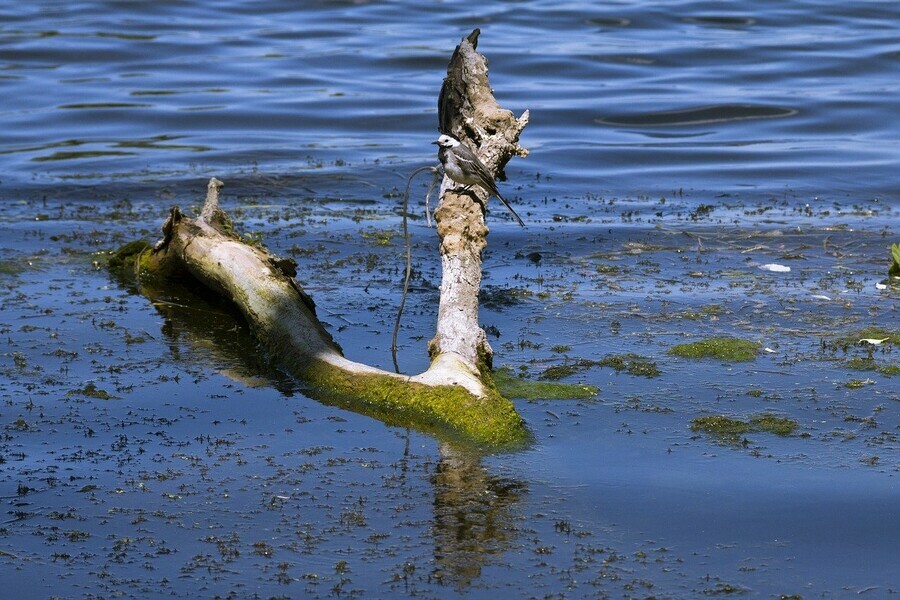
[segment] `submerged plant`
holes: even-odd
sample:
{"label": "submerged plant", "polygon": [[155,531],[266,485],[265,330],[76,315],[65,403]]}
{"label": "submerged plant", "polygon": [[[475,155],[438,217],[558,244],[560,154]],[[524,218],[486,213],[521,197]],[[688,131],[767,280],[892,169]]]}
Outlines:
{"label": "submerged plant", "polygon": [[851,347],[861,346],[871,349],[876,347],[883,346],[900,345],[900,330],[893,330],[878,326],[870,326],[859,330],[852,331],[844,335],[839,336],[832,341],[823,341],[823,347],[832,350],[840,350],[846,353]]}
{"label": "submerged plant", "polygon": [[551,366],[547,368],[540,374],[539,379],[546,380],[556,381],[582,371],[584,371],[599,365],[599,362],[588,359],[577,359],[573,361],[568,361],[563,364]]}
{"label": "submerged plant", "polygon": [[659,376],[661,374],[657,364],[647,357],[631,353],[626,354],[608,355],[599,361],[600,366],[612,368],[618,372],[624,371],[631,375],[638,376],[642,376],[650,378]]}
{"label": "submerged plant", "polygon": [[729,362],[743,362],[755,360],[761,344],[733,337],[714,337],[694,342],[676,345],[669,349],[669,354],[685,358],[714,358]]}
{"label": "submerged plant", "polygon": [[888,273],[892,277],[896,277],[900,278],[900,243],[895,243],[891,245],[892,261],[893,261]]}
{"label": "submerged plant", "polygon": [[690,427],[692,431],[699,431],[716,436],[725,442],[737,443],[744,434],[756,432],[767,432],[782,436],[789,436],[799,427],[798,423],[791,419],[766,413],[751,417],[748,421],[717,415],[706,416],[693,419]]}
{"label": "submerged plant", "polygon": [[544,399],[586,399],[593,398],[598,392],[597,388],[593,386],[580,384],[571,384],[543,381],[531,381],[514,375],[511,369],[504,367],[493,371],[492,376],[495,384],[502,395],[507,398],[531,400]]}
{"label": "submerged plant", "polygon": [[724,437],[735,437],[743,434],[748,433],[752,430],[749,423],[738,419],[731,418],[721,415],[713,415],[709,416],[699,417],[692,420],[691,427],[691,431],[699,431]]}
{"label": "submerged plant", "polygon": [[875,371],[884,375],[889,376],[900,375],[900,364],[879,364],[874,358],[870,357],[858,357],[849,359],[846,363],[848,368],[859,371]]}
{"label": "submerged plant", "polygon": [[104,390],[99,388],[93,382],[89,382],[82,388],[71,390],[67,395],[81,395],[86,397],[104,400],[117,399],[117,397]]}
{"label": "submerged plant", "polygon": [[24,267],[18,262],[10,260],[0,260],[0,275],[5,275],[14,276],[18,275],[24,271]]}
{"label": "submerged plant", "polygon": [[798,423],[790,419],[769,414],[763,414],[751,418],[750,424],[755,431],[763,431],[773,433],[780,436],[787,436],[793,433],[798,427]]}

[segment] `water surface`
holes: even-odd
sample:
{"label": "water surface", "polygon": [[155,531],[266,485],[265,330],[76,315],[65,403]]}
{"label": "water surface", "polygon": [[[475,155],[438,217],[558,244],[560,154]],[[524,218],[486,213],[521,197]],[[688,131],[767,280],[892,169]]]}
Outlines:
{"label": "water surface", "polygon": [[[188,596],[660,597],[683,598],[742,592],[755,597],[882,597],[898,592],[900,386],[897,377],[855,365],[898,366],[896,344],[837,343],[870,326],[897,328],[898,291],[883,286],[900,215],[898,98],[900,90],[900,5],[894,2],[548,2],[236,2],[46,2],[0,6],[0,334],[0,487],[5,517],[0,529],[0,581],[15,597]],[[155,240],[169,205],[196,206],[211,175],[226,181],[225,205],[240,229],[300,263],[300,279],[349,357],[390,369],[390,336],[402,273],[398,190],[412,170],[434,162],[437,94],[453,47],[476,26],[502,106],[532,115],[521,141],[532,153],[509,164],[501,188],[530,226],[523,231],[492,205],[482,318],[498,364],[533,379],[551,367],[627,352],[655,360],[662,374],[652,380],[593,366],[566,379],[600,388],[594,401],[542,400],[517,404],[535,435],[535,445],[518,453],[483,456],[305,397],[301,388],[271,365],[227,308],[173,292],[152,302],[109,276],[102,266],[108,251],[138,237]],[[412,224],[416,273],[401,336],[400,363],[408,373],[425,369],[440,278],[434,230],[425,225],[419,201]],[[756,432],[733,444],[690,430],[692,418],[716,413],[744,419],[762,412],[793,418],[800,426],[789,438]],[[753,363],[690,362],[666,354],[671,345],[713,335],[739,335],[764,348]]]}
{"label": "water surface", "polygon": [[451,48],[473,27],[483,28],[482,50],[489,56],[497,99],[516,113],[529,109],[533,119],[522,140],[533,155],[509,166],[510,185],[514,190],[540,174],[551,177],[520,199],[540,218],[542,197],[631,196],[689,190],[698,195],[740,192],[754,199],[787,192],[822,197],[895,200],[899,132],[895,113],[900,67],[899,7],[883,0],[831,6],[813,2],[727,4],[704,2],[565,3],[530,1],[495,3],[476,12],[463,3],[306,2],[301,8],[285,2],[158,3],[46,2],[3,9],[0,48],[3,194],[8,198],[52,184],[101,185],[150,182],[149,190],[214,174],[236,186],[257,176],[278,179],[284,192],[302,196],[318,187],[322,169],[345,176],[340,191],[343,197],[369,198],[432,157],[437,94]]}

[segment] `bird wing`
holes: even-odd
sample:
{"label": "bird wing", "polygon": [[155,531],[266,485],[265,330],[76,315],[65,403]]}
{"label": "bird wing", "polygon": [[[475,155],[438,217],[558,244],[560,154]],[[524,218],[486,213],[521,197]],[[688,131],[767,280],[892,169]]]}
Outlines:
{"label": "bird wing", "polygon": [[494,177],[486,166],[466,144],[462,143],[455,148],[458,160],[462,161],[470,170],[476,174],[479,180],[479,184],[481,185],[492,194],[499,196]]}
{"label": "bird wing", "polygon": [[493,176],[484,164],[465,143],[461,143],[456,147],[458,159],[464,162],[471,167],[472,171],[476,173],[480,181],[479,182],[490,194],[496,196],[514,217],[520,226],[525,227],[525,223],[507,201],[501,195],[497,187]]}

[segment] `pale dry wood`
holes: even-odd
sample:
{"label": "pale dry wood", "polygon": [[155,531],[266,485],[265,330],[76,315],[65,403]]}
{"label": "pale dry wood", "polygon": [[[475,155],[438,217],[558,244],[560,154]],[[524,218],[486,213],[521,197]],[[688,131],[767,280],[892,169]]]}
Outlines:
{"label": "pale dry wood", "polygon": [[219,196],[223,183],[213,177],[209,183],[206,201],[199,217],[195,219],[187,218],[175,207],[164,225],[164,237],[155,247],[149,260],[142,265],[155,273],[170,273],[176,270],[186,271],[195,279],[233,302],[260,339],[281,357],[290,357],[290,362],[300,371],[317,360],[350,374],[388,376],[408,381],[430,385],[460,385],[476,396],[484,396],[484,389],[477,372],[460,365],[452,356],[438,357],[426,372],[413,377],[397,374],[347,359],[316,316],[312,301],[301,289],[294,278],[292,263],[275,257],[260,247],[248,245],[230,231],[228,218],[219,207]]}
{"label": "pale dry wood", "polygon": [[[482,360],[490,367],[493,353],[478,319],[478,294],[481,286],[482,254],[487,244],[488,229],[483,216],[488,197],[482,188],[461,190],[446,176],[441,187],[441,202],[435,213],[437,229],[441,241],[442,281],[436,333],[428,345],[431,357],[453,354],[462,363],[474,368]],[[495,177],[513,156],[527,156],[527,151],[518,144],[519,136],[528,122],[528,110],[516,119],[511,111],[501,108],[496,101],[488,78],[487,59],[476,50],[480,31],[476,29],[458,45],[450,61],[439,99],[439,127],[441,131],[464,141],[476,152]]]}

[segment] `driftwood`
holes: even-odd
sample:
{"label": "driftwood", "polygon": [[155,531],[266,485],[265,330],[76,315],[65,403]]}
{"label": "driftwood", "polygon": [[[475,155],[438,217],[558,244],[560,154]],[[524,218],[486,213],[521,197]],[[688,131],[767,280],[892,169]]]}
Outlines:
{"label": "driftwood", "polygon": [[[441,202],[435,213],[438,233],[441,240],[440,252],[443,272],[436,334],[428,346],[431,357],[453,354],[470,369],[482,361],[490,366],[493,354],[478,320],[478,295],[481,280],[482,258],[488,232],[484,218],[484,208],[488,200],[486,191],[480,188],[457,191],[453,182],[445,176],[441,189]],[[528,122],[528,111],[517,120],[510,111],[500,108],[495,99],[489,82],[486,58],[476,51],[479,32],[476,28],[456,49],[451,59],[438,101],[440,132],[452,135],[477,150],[483,162],[496,176],[513,155],[526,156],[528,152],[518,145],[519,135]]]}
{"label": "driftwood", "polygon": [[[481,277],[481,255],[485,247],[487,232],[483,210],[487,198],[475,196],[472,190],[456,192],[445,177],[440,205],[435,213],[443,272],[436,332],[428,347],[432,365],[423,373],[414,376],[400,375],[348,360],[316,316],[314,303],[296,281],[296,262],[277,258],[263,248],[246,244],[234,232],[230,220],[218,205],[222,183],[214,178],[209,182],[206,202],[198,218],[188,218],[176,206],[163,226],[164,238],[135,262],[139,278],[158,280],[174,275],[188,275],[234,303],[273,357],[288,371],[330,398],[395,423],[404,421],[424,429],[440,430],[494,447],[520,443],[527,438],[527,430],[510,402],[499,395],[490,378],[491,350],[478,321],[478,294]],[[440,128],[468,142],[493,172],[498,173],[512,156],[527,154],[516,142],[527,121],[527,113],[518,119],[498,106],[489,87],[486,60],[476,50],[477,30],[459,44],[451,60],[439,104]]]}

